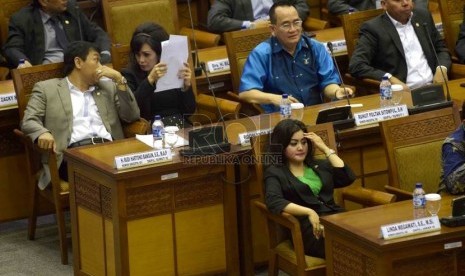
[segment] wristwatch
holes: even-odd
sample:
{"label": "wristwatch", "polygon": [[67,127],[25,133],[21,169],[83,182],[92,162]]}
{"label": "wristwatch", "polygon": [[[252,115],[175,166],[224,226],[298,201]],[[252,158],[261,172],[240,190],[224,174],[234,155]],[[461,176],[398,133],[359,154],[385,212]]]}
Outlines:
{"label": "wristwatch", "polygon": [[335,154],[337,153],[332,149],[328,149],[330,150],[325,154],[326,156],[327,159],[330,155]]}

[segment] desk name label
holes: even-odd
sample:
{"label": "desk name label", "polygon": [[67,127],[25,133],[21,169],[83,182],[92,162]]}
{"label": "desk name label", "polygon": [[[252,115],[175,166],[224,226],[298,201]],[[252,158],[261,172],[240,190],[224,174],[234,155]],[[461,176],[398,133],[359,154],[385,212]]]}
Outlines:
{"label": "desk name label", "polygon": [[115,157],[115,166],[118,170],[125,169],[163,162],[172,161],[172,156],[171,151],[168,147],[168,149],[163,149],[159,150],[151,151],[136,153],[125,155]]}
{"label": "desk name label", "polygon": [[[333,52],[336,53],[342,53],[347,52],[347,48],[346,41],[344,40],[337,40],[335,41],[331,41],[331,42],[333,46]],[[330,51],[328,47],[327,46],[327,42],[323,43],[323,44],[328,52],[330,53]]]}
{"label": "desk name label", "polygon": [[211,73],[215,73],[230,70],[230,66],[228,58],[224,58],[226,59],[222,59],[210,61],[207,62],[208,70]]}
{"label": "desk name label", "polygon": [[268,134],[272,132],[272,128],[267,128],[269,129],[265,129],[248,132],[240,133],[239,136],[239,142],[241,146],[249,146],[250,144],[250,138],[253,137],[259,136],[264,134]]}
{"label": "desk name label", "polygon": [[12,93],[2,94],[0,96],[0,106],[6,106],[13,105],[17,104],[17,100],[16,95],[13,91]]}
{"label": "desk name label", "polygon": [[355,122],[357,126],[375,123],[386,120],[388,120],[408,116],[408,110],[406,105],[400,105],[396,106],[391,106],[372,110],[368,110],[360,112],[354,114]]}
{"label": "desk name label", "polygon": [[428,232],[439,231],[441,228],[439,220],[437,216],[427,217],[414,220],[407,221],[381,226],[382,237],[386,240],[392,239],[424,233]]}

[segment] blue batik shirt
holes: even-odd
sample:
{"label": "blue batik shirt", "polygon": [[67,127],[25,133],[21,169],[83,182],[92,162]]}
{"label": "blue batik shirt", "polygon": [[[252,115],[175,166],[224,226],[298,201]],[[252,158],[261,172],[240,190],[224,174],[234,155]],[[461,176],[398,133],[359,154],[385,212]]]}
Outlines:
{"label": "blue batik shirt", "polygon": [[461,194],[465,193],[465,133],[464,126],[462,125],[449,136],[445,140],[442,146],[442,171],[439,188],[439,191],[446,191],[452,194]]}
{"label": "blue batik shirt", "polygon": [[[330,84],[339,84],[340,80],[333,62],[324,45],[317,41],[303,36],[297,45],[294,56],[285,51],[282,46],[276,38],[272,37],[261,43],[250,53],[244,66],[240,84],[239,93],[253,89],[255,89],[265,92],[281,95],[285,93],[291,95],[306,106],[311,105],[319,104],[323,102],[323,91],[326,86]],[[279,107],[271,104],[262,105],[265,112],[268,113],[279,111]]]}

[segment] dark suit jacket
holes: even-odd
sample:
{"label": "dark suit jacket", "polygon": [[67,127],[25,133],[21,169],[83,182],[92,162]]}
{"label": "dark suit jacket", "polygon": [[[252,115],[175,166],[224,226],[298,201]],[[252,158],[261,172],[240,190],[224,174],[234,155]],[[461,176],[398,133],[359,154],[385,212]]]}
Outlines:
{"label": "dark suit jacket", "polygon": [[[42,64],[45,53],[45,39],[44,28],[39,9],[31,5],[21,9],[10,18],[9,25],[8,38],[3,48],[5,57],[6,57],[11,67],[16,68],[20,59],[28,59],[32,65]],[[69,1],[67,10],[59,16],[69,42],[80,40],[92,42],[98,47],[100,51],[110,51],[111,45],[111,41],[105,31],[95,24],[90,21],[84,14],[75,8],[75,1]],[[82,39],[80,34],[78,17],[79,18],[82,32]]]}
{"label": "dark suit jacket", "polygon": [[[390,73],[402,81],[406,83],[407,73],[407,66],[404,52],[400,38],[395,27],[386,13],[384,13],[377,17],[364,23],[360,30],[360,38],[358,42],[349,64],[349,71],[354,77],[361,78],[367,78],[380,81],[382,77],[386,72]],[[442,65],[450,69],[451,64],[451,60],[449,52],[443,40],[435,27],[434,22],[430,13],[421,9],[414,9],[411,21],[424,53],[433,74],[438,65]],[[429,33],[439,60],[439,64],[437,64],[434,52],[428,39],[428,35],[426,29]]]}
{"label": "dark suit jacket", "polygon": [[[460,29],[457,42],[456,43],[455,51],[461,63],[465,63],[465,22],[462,22],[461,26],[460,24]],[[465,6],[463,7],[464,15],[464,20],[465,18]]]}
{"label": "dark suit jacket", "polygon": [[[341,207],[336,205],[334,201],[333,194],[334,188],[344,187],[350,185],[355,179],[355,175],[349,167],[337,168],[332,167],[328,160],[315,160],[310,165],[320,177],[322,183],[322,187],[319,194],[315,195],[307,184],[303,183],[294,176],[290,171],[287,166],[280,167],[274,166],[268,167],[264,174],[265,186],[265,199],[268,209],[273,213],[280,214],[290,202],[313,209],[319,216],[344,211]],[[323,240],[317,240],[313,234],[312,226],[307,216],[298,216],[301,230],[305,253],[308,255],[324,258],[324,244]]]}
{"label": "dark suit jacket", "polygon": [[[254,21],[252,5],[250,0],[215,0],[208,13],[208,20],[207,27],[211,32],[221,33],[229,31],[240,30],[242,26],[242,21]],[[309,9],[306,0],[296,0],[296,6],[299,16],[303,20],[305,20],[309,14]],[[272,1],[276,2],[277,0]]]}

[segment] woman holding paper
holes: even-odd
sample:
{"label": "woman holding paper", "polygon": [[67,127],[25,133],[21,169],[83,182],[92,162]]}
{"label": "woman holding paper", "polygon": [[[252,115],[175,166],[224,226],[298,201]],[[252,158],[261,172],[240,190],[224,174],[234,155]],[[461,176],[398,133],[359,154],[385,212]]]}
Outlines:
{"label": "woman holding paper", "polygon": [[166,91],[155,92],[157,81],[166,74],[168,65],[165,63],[159,62],[162,48],[161,43],[169,39],[169,36],[162,26],[152,22],[147,22],[138,26],[134,32],[130,44],[129,66],[121,71],[127,81],[129,86],[134,93],[141,112],[141,116],[149,121],[153,119],[155,115],[160,115],[165,126],[177,126],[181,128],[191,125],[187,117],[195,111],[195,97],[192,90],[191,83],[192,74],[188,63],[184,63],[184,67],[179,70],[178,77],[183,80],[183,88],[164,90]]}
{"label": "woman holding paper", "polygon": [[[334,150],[330,149],[319,136],[312,132],[308,132],[304,124],[299,120],[286,119],[276,125],[271,136],[269,154],[275,157],[268,160],[280,160],[267,168],[264,175],[266,205],[272,213],[279,214],[284,211],[297,217],[300,223],[304,245],[305,255],[325,258],[324,237],[323,230],[319,220],[320,216],[343,211],[343,208],[335,204],[333,193],[334,188],[348,186],[355,180],[355,176],[351,169],[337,155]],[[314,159],[313,155],[315,148],[326,154],[326,159]]]}

